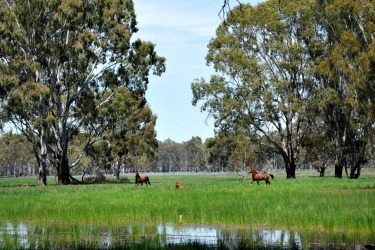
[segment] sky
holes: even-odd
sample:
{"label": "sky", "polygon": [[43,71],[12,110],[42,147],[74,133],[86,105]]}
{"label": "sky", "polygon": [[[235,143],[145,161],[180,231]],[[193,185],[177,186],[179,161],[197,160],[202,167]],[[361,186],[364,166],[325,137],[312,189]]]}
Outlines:
{"label": "sky", "polygon": [[[191,0],[187,1],[167,0],[133,0],[138,23],[138,32],[132,36],[154,43],[157,54],[166,58],[166,72],[160,76],[151,76],[146,96],[153,113],[157,115],[156,131],[158,141],[169,139],[179,143],[185,142],[198,135],[203,142],[208,138],[214,136],[214,120],[209,117],[207,112],[201,112],[200,103],[196,106],[192,105],[193,95],[191,89],[191,84],[195,79],[204,77],[207,81],[214,72],[213,68],[206,65],[205,57],[208,51],[207,46],[210,40],[215,37],[216,29],[222,21],[219,15],[224,0]],[[257,4],[260,0],[247,1],[253,5]],[[232,8],[236,5],[237,1],[231,0]]]}

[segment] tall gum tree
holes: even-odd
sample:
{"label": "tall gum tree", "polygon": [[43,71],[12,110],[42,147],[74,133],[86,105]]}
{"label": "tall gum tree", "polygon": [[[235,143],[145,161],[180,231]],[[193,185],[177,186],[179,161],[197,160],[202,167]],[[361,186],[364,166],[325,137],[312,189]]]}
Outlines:
{"label": "tall gum tree", "polygon": [[320,29],[325,35],[322,45],[324,52],[317,59],[317,74],[320,83],[321,95],[319,99],[323,100],[323,111],[325,120],[330,138],[335,147],[335,177],[341,178],[344,170],[349,178],[359,178],[361,167],[367,161],[369,149],[374,137],[374,100],[375,46],[374,36],[375,26],[375,5],[373,1],[365,0],[356,1],[344,0],[318,0],[317,19],[320,25]]}
{"label": "tall gum tree", "polygon": [[165,70],[165,59],[156,55],[153,43],[137,40],[131,42],[132,35],[137,31],[133,2],[129,0],[57,0],[49,1],[39,0],[31,1],[1,0],[0,5],[0,88],[2,117],[24,134],[33,144],[34,152],[39,164],[39,185],[46,185],[46,165],[51,164],[56,167],[59,184],[69,184],[73,180],[69,170],[78,163],[79,159],[69,162],[67,153],[70,140],[76,133],[83,132],[88,134],[87,142],[80,155],[107,129],[109,124],[104,111],[119,86],[124,86],[140,97],[144,97],[150,72],[160,76]]}
{"label": "tall gum tree", "polygon": [[217,29],[216,37],[210,41],[208,54],[206,58],[208,64],[213,64],[217,73],[207,82],[203,79],[198,79],[192,83],[193,99],[193,106],[203,100],[202,110],[208,110],[215,120],[215,126],[222,131],[245,129],[249,138],[260,137],[266,137],[266,143],[283,157],[287,178],[295,178],[295,170],[299,160],[299,152],[301,143],[308,130],[308,108],[312,93],[313,83],[312,79],[313,65],[309,51],[309,46],[305,41],[312,41],[318,36],[312,17],[315,1],[310,0],[298,1],[271,0],[253,7],[250,5],[242,4],[228,12],[227,17]]}
{"label": "tall gum tree", "polygon": [[[139,159],[146,158],[155,154],[154,150],[157,148],[158,144],[156,137],[156,132],[154,129],[156,122],[156,116],[152,114],[150,107],[145,104],[144,100],[132,95],[132,92],[122,87],[120,87],[114,97],[113,102],[108,105],[108,119],[111,125],[110,125],[105,137],[109,141],[107,154],[113,167],[114,178],[119,180],[121,167],[134,169],[136,164]],[[143,168],[147,164],[142,164]]]}

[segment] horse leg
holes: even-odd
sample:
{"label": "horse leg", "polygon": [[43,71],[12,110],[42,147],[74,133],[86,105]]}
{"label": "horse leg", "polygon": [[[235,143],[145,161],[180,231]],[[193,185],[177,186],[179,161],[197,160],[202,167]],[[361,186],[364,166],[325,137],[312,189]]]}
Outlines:
{"label": "horse leg", "polygon": [[258,180],[257,181],[257,182],[260,187],[260,184]]}

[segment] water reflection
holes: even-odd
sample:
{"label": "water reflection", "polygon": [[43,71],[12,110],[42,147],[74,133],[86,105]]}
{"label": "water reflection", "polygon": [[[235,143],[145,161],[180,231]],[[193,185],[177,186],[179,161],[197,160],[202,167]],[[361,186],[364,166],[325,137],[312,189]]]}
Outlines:
{"label": "water reflection", "polygon": [[[12,225],[14,224],[8,223],[7,223],[5,227],[5,228],[2,229],[2,233],[0,235],[6,234],[4,235],[11,235],[18,236],[18,244],[23,247],[26,248],[30,248],[30,247],[28,243],[27,235],[28,229],[26,224],[22,223],[19,224],[15,226]],[[2,239],[0,239],[0,248],[2,244]]]}
{"label": "water reflection", "polygon": [[292,248],[297,249],[302,249],[302,243],[300,235],[298,232],[291,232],[284,230],[279,229],[273,230],[264,229],[260,230],[261,229],[254,231],[252,237],[254,242],[259,242],[260,240],[264,246],[271,245],[276,245],[284,247]]}
{"label": "water reflection", "polygon": [[195,248],[226,249],[260,248],[285,249],[363,249],[364,245],[374,243],[370,241],[372,236],[354,235],[349,236],[341,232],[334,233],[308,232],[304,233],[279,229],[268,229],[264,228],[250,229],[226,228],[203,226],[195,226],[163,224],[154,227],[138,226],[127,226],[119,228],[105,228],[93,226],[87,227],[75,225],[65,226],[55,226],[41,227],[24,223],[14,224],[8,222],[0,226],[0,248],[35,249],[55,249],[86,248],[109,249],[147,246],[154,249],[163,248],[170,248],[174,246],[179,246],[179,249],[190,249]]}
{"label": "water reflection", "polygon": [[288,248],[292,247],[295,249],[302,249],[302,244],[299,233],[295,232],[291,233],[287,231],[279,229],[272,230],[266,229],[226,229],[207,227],[187,226],[175,227],[172,225],[165,225],[167,226],[160,225],[158,228],[158,234],[160,235],[165,234],[165,243],[170,244],[184,244],[192,242],[213,246],[225,246],[231,249],[238,248],[242,245],[247,242],[247,245],[268,246],[275,246]]}
{"label": "water reflection", "polygon": [[217,245],[218,241],[222,238],[218,229],[207,227],[197,227],[183,226],[175,227],[171,225],[158,225],[158,235],[165,235],[165,244],[184,244],[190,242],[194,242],[202,244],[211,245]]}

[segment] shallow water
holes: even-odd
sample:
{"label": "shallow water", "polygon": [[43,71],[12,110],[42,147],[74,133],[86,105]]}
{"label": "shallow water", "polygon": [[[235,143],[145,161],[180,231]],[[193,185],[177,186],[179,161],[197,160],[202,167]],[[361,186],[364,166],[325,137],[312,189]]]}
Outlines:
{"label": "shallow water", "polygon": [[41,227],[25,223],[15,224],[8,222],[0,226],[0,248],[35,249],[75,249],[80,248],[103,249],[132,248],[140,249],[144,248],[161,249],[169,248],[188,249],[237,249],[252,248],[275,249],[365,249],[366,245],[374,246],[374,236],[360,234],[349,235],[344,232],[301,232],[279,229],[255,228],[238,228],[212,227],[205,225],[183,225],[161,224],[154,227],[138,226],[126,226],[119,228],[107,228],[92,226],[88,227],[75,225],[66,226],[62,225]]}

